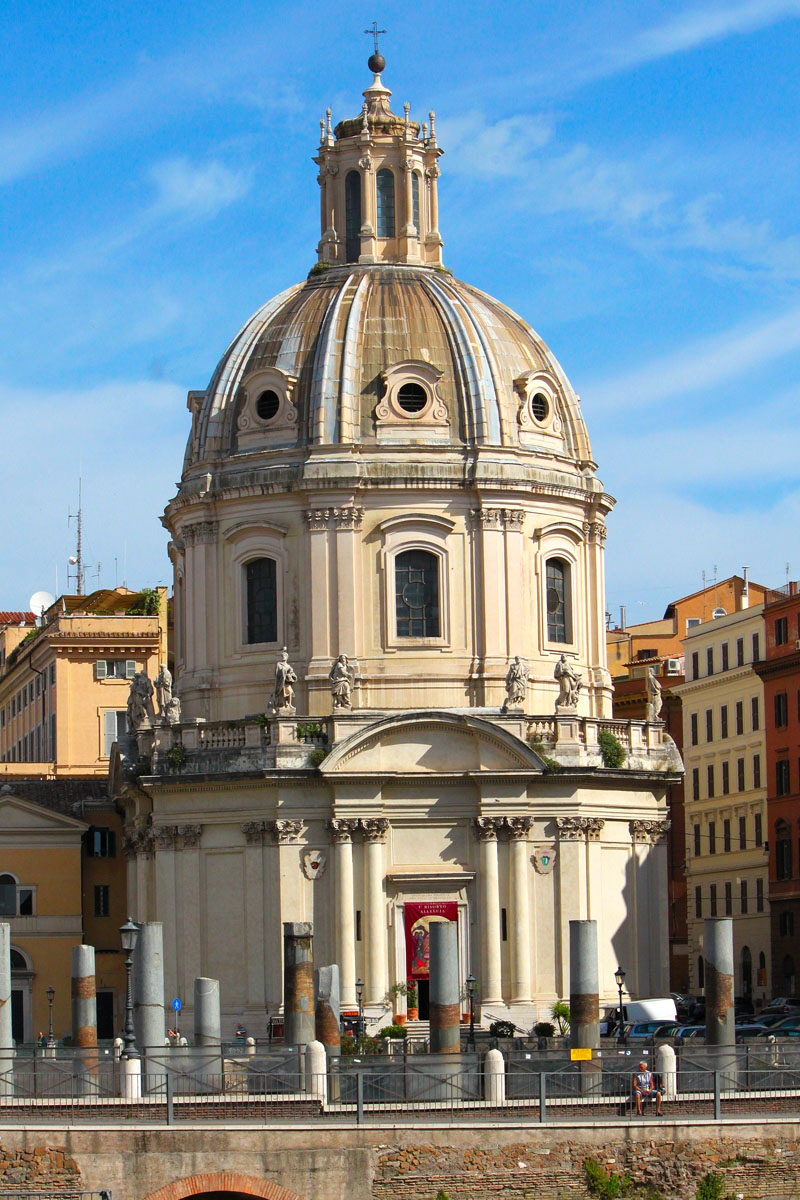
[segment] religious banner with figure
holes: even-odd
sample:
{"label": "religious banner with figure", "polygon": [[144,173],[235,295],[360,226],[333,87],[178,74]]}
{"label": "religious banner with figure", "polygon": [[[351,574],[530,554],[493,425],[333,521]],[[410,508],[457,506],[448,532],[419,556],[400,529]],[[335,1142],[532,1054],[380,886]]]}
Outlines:
{"label": "religious banner with figure", "polygon": [[458,913],[458,904],[454,900],[440,902],[406,902],[404,911],[407,971],[407,979],[427,980],[429,976],[429,926],[432,921],[457,921]]}

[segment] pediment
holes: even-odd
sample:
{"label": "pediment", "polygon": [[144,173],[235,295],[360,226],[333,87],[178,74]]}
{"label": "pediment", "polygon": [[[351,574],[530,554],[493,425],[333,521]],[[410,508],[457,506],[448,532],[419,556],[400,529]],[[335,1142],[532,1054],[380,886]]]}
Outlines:
{"label": "pediment", "polygon": [[382,720],[352,735],[334,749],[320,767],[323,774],[454,774],[517,771],[541,772],[543,764],[530,747],[503,728],[485,719],[454,713],[436,711],[407,713]]}
{"label": "pediment", "polygon": [[81,834],[88,828],[87,824],[11,793],[0,793],[0,840],[6,836],[53,834]]}

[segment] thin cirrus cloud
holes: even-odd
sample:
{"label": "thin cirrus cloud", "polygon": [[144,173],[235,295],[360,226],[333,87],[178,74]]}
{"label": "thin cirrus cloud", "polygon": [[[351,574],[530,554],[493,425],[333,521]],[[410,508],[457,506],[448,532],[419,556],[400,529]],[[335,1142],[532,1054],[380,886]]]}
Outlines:
{"label": "thin cirrus cloud", "polygon": [[648,408],[668,399],[711,389],[800,350],[800,306],[780,315],[757,323],[742,324],[680,351],[674,355],[661,357],[635,370],[584,388],[584,395],[594,409],[606,412]]}
{"label": "thin cirrus cloud", "polygon": [[698,48],[704,45],[733,36],[750,33],[784,20],[800,17],[800,0],[745,0],[744,3],[714,6],[681,13],[670,20],[638,34],[623,48],[618,51],[620,64],[629,67]]}

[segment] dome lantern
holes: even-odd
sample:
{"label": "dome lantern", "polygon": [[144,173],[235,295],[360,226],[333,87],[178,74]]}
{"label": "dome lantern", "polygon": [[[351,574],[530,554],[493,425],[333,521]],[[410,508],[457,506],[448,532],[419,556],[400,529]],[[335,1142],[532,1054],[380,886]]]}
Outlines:
{"label": "dome lantern", "polygon": [[438,228],[438,160],[443,152],[437,144],[434,113],[429,114],[430,125],[410,121],[410,106],[406,103],[402,118],[390,110],[391,92],[382,83],[381,74],[386,62],[377,49],[368,61],[374,80],[364,92],[364,104],[360,116],[339,122],[331,132],[329,111],[321,127],[320,145],[316,158],[321,195],[321,239],[318,246],[318,261],[334,264],[383,263],[437,266],[442,264],[442,241]]}

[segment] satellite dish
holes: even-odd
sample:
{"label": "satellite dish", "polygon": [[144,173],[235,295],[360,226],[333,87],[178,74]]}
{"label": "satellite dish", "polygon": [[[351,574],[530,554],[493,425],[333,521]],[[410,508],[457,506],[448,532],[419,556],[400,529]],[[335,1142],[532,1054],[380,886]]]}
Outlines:
{"label": "satellite dish", "polygon": [[29,603],[29,610],[33,612],[37,618],[41,618],[43,612],[51,606],[54,602],[54,598],[48,591],[36,591],[30,598]]}

